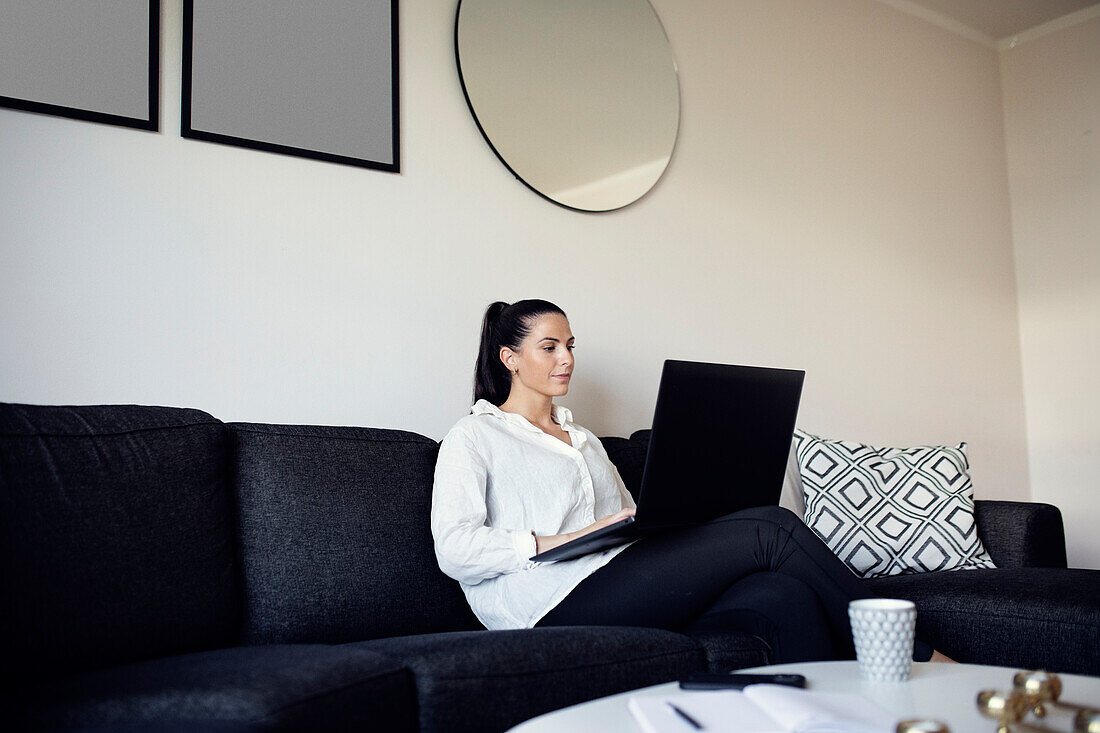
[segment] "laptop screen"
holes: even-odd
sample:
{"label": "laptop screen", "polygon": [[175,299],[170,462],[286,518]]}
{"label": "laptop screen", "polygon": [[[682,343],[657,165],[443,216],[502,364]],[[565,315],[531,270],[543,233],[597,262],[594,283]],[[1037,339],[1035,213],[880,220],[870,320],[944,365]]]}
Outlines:
{"label": "laptop screen", "polygon": [[638,521],[648,526],[672,526],[702,522],[749,507],[778,504],[792,440],[805,371],[668,360],[664,363],[638,503]]}

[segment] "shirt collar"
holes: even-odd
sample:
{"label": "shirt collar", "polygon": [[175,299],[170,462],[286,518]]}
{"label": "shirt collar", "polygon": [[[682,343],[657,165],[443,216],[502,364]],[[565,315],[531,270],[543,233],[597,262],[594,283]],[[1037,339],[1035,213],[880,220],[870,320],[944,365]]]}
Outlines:
{"label": "shirt collar", "polygon": [[[518,427],[543,434],[542,430],[521,415],[504,411],[486,399],[480,399],[470,408],[473,415],[490,414]],[[578,434],[583,435],[583,431],[572,424],[572,412],[564,406],[552,404],[552,411],[553,419],[565,430],[571,434]]]}

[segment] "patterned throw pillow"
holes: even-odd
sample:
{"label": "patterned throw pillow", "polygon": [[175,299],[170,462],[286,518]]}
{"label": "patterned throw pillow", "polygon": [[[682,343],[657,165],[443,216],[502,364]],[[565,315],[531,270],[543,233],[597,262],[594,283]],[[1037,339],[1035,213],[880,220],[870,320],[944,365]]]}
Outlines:
{"label": "patterned throw pillow", "polygon": [[796,429],[797,456],[805,500],[805,523],[861,578],[945,570],[995,567],[979,538],[974,518],[974,506],[965,442],[955,447],[932,446],[903,449],[877,448],[850,441],[825,440]]}

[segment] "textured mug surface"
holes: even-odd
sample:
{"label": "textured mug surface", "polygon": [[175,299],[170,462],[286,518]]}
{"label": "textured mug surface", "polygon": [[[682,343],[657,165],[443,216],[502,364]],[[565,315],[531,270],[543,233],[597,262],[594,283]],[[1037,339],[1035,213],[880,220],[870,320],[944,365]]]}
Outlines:
{"label": "textured mug surface", "polygon": [[908,679],[912,661],[916,614],[915,604],[909,601],[893,599],[861,599],[849,603],[849,616],[861,677],[870,681],[894,682]]}

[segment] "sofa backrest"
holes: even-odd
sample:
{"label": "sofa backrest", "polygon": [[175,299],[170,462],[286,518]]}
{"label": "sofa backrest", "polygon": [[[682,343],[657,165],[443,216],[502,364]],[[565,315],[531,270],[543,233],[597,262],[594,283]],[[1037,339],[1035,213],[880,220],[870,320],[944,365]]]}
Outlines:
{"label": "sofa backrest", "polygon": [[233,437],[232,480],[237,496],[240,552],[245,598],[243,637],[244,643],[343,642],[410,634],[481,628],[470,611],[459,586],[438,569],[428,522],[437,445],[432,439],[414,433],[387,429],[234,423],[228,425]]}
{"label": "sofa backrest", "polygon": [[236,580],[229,495],[224,479],[228,433],[220,422],[198,410],[131,406],[58,407],[0,404],[0,645],[6,653],[5,675],[23,681],[180,652],[219,647],[231,641],[239,621],[239,590]]}

